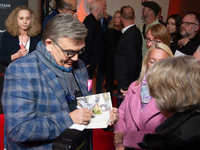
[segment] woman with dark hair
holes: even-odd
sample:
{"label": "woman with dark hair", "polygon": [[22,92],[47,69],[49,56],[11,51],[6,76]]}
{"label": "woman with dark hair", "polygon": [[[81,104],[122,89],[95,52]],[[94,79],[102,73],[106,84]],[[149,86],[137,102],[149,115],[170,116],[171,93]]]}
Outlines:
{"label": "woman with dark hair", "polygon": [[173,14],[168,17],[166,22],[166,26],[171,36],[171,42],[176,42],[178,39],[180,35],[180,26],[181,16],[178,14]]}
{"label": "woman with dark hair", "polygon": [[108,28],[105,32],[103,37],[104,41],[105,54],[104,58],[105,73],[106,87],[106,91],[109,92],[110,92],[112,98],[113,91],[114,73],[114,57],[117,49],[117,45],[118,41],[122,34],[122,32],[121,31],[123,27],[120,18],[120,11],[116,11],[111,21],[108,26]]}
{"label": "woman with dark hair", "polygon": [[200,85],[199,87],[200,79],[200,61],[195,58],[191,56],[179,56],[181,57],[169,58],[165,60],[161,60],[150,68],[147,74],[147,83],[149,86],[150,95],[155,98],[156,106],[167,119],[160,125],[156,129],[156,134],[149,134],[145,135],[142,143],[145,149],[158,150],[200,150],[200,144],[199,142],[200,138],[200,126],[199,128],[200,120]]}
{"label": "woman with dark hair", "polygon": [[35,14],[29,7],[22,5],[23,6],[19,6],[12,11],[8,17],[5,22],[6,28],[6,32],[3,33],[1,38],[0,45],[0,64],[6,65],[7,66],[12,62],[21,57],[26,55],[34,50],[35,50],[37,43],[40,41],[41,37],[40,33],[41,29],[41,26]]}

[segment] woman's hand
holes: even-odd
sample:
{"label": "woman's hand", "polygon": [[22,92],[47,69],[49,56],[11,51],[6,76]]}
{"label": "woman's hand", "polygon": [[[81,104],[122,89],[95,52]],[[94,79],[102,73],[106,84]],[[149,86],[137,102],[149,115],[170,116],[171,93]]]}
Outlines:
{"label": "woman's hand", "polygon": [[19,48],[18,52],[12,55],[11,56],[11,61],[13,61],[19,58],[28,54],[28,53],[27,49],[22,49],[24,50],[20,49]]}
{"label": "woman's hand", "polygon": [[75,124],[80,124],[85,125],[89,124],[92,116],[94,115],[92,111],[87,108],[79,108],[81,109],[77,109],[73,111],[70,113],[69,114]]}
{"label": "woman's hand", "polygon": [[110,111],[110,125],[109,123],[110,126],[114,124],[119,121],[118,110],[117,108],[113,107]]}
{"label": "woman's hand", "polygon": [[116,150],[125,150],[125,146],[124,148],[123,143],[119,144],[115,149]]}
{"label": "woman's hand", "polygon": [[122,132],[114,132],[114,142],[115,146],[120,143],[124,143],[123,142],[124,133]]}

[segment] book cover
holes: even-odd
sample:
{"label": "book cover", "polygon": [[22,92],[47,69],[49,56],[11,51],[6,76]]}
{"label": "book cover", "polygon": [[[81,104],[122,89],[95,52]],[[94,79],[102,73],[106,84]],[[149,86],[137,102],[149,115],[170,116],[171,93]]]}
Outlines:
{"label": "book cover", "polygon": [[87,96],[79,97],[77,99],[77,108],[88,108],[88,109],[93,111],[94,115],[90,122],[86,127],[88,129],[103,128],[107,128],[108,125],[110,121],[110,116],[109,112],[111,108],[112,110],[112,106],[110,94],[109,92],[105,93],[97,94]]}

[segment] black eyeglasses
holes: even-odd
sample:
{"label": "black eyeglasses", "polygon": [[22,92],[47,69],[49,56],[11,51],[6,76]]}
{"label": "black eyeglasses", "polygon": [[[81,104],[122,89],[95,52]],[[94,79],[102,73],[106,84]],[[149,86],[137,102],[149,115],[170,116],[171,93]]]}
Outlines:
{"label": "black eyeglasses", "polygon": [[85,47],[84,47],[80,50],[77,52],[75,51],[67,52],[63,49],[54,41],[53,42],[67,55],[68,58],[71,58],[77,54],[79,55],[83,53],[85,51]]}
{"label": "black eyeglasses", "polygon": [[198,25],[198,24],[190,22],[186,22],[182,21],[181,20],[180,25],[185,24],[186,27],[187,25],[187,27],[191,25],[191,24]]}
{"label": "black eyeglasses", "polygon": [[77,12],[77,9],[73,10],[74,9],[68,9],[70,8],[66,9],[72,11],[75,13]]}
{"label": "black eyeglasses", "polygon": [[148,43],[151,42],[152,44],[161,43],[163,41],[154,39],[152,40],[148,38],[147,38],[144,40]]}

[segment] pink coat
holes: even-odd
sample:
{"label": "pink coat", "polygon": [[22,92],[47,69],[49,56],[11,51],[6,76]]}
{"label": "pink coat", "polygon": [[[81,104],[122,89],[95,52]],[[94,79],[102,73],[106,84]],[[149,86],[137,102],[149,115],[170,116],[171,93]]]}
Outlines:
{"label": "pink coat", "polygon": [[[166,119],[156,107],[156,104],[155,99],[152,98],[150,102],[145,106],[142,112],[141,111],[141,96],[140,98],[141,85],[139,86],[135,86],[135,82],[133,82],[129,87],[129,88],[126,94],[125,98],[121,104],[118,111],[119,115],[119,121],[115,124],[114,129],[114,131],[122,132],[124,133],[123,146],[131,148],[142,149],[136,144],[142,142],[144,134],[150,133],[154,133],[155,132],[155,128],[159,125]],[[138,132],[137,128],[138,126],[139,130]]]}

